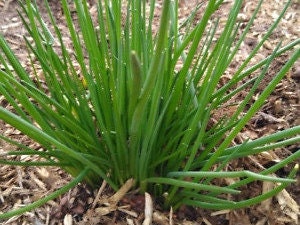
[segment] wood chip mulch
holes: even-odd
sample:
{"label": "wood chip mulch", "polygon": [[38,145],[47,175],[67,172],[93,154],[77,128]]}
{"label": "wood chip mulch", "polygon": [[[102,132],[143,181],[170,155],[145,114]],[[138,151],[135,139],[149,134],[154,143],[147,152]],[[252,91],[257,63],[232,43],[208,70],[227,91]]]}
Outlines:
{"label": "wood chip mulch", "polygon": [[[300,185],[300,173],[297,174],[297,182],[278,195],[257,205],[245,209],[235,210],[212,211],[187,207],[182,207],[177,211],[163,211],[148,194],[142,195],[135,191],[129,191],[132,184],[130,180],[116,193],[112,192],[110,188],[104,183],[99,189],[93,190],[81,183],[64,195],[31,212],[0,222],[0,224],[19,225],[55,225],[113,224],[128,225],[148,224],[167,225],[179,224],[188,225],[289,225],[299,225]],[[0,213],[24,206],[33,202],[60,188],[71,180],[70,176],[58,168],[48,167],[23,167],[4,165],[0,165]],[[290,127],[300,124],[300,63],[299,60],[277,87],[259,113],[255,116],[241,133],[237,142],[245,140],[249,138],[253,139]],[[18,5],[16,0],[0,0],[0,32],[6,39],[21,61],[24,67],[28,69],[29,63],[23,38],[26,32],[16,11]],[[224,76],[225,83],[240,62],[244,60],[277,16],[286,1],[276,0],[265,0],[259,18],[251,30],[235,60]],[[300,37],[300,0],[294,0],[291,7],[281,23],[257,57],[253,61],[265,58],[282,39],[285,44]],[[249,169],[253,171],[269,166],[294,152],[299,150],[300,144],[239,160],[228,166],[237,170],[242,169]],[[0,121],[0,133],[39,151],[41,147],[13,128]],[[243,197],[250,197],[273,188],[272,184],[265,182],[257,182],[245,188]],[[258,1],[244,1],[243,8],[239,16],[243,27],[247,22]],[[288,58],[288,54],[275,60],[261,87],[271,80]],[[180,16],[181,20],[187,17],[199,0],[180,0]],[[59,1],[49,1],[62,28],[65,27]],[[225,19],[233,0],[225,0],[217,15]],[[18,149],[5,141],[0,141],[0,157],[5,157],[5,152]],[[26,156],[11,158],[15,160],[31,161],[37,158]],[[0,96],[0,106],[9,107],[3,96]],[[291,168],[283,168],[280,175],[286,175]],[[41,8],[41,12],[46,13],[42,1],[37,1]],[[224,108],[224,112],[230,114],[234,108]],[[95,1],[90,0],[91,10],[94,10]],[[157,14],[161,6],[161,0],[157,4]],[[220,112],[216,112],[215,118],[221,117]],[[223,182],[231,182],[229,179]],[[238,102],[238,98],[233,100]]]}

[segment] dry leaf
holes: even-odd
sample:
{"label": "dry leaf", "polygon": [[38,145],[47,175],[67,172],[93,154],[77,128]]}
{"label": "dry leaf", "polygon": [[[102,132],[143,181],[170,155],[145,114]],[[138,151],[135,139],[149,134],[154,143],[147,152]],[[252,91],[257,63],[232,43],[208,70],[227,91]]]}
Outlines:
{"label": "dry leaf", "polygon": [[295,223],[296,224],[298,224],[298,216],[300,216],[299,206],[286,190],[285,189],[277,195],[276,198],[283,212],[292,219]]}
{"label": "dry leaf", "polygon": [[[267,212],[271,209],[270,208],[272,202],[272,198],[268,198],[270,199],[267,199],[261,202],[260,207],[260,208],[262,211],[263,212]],[[274,190],[275,184],[271,182],[263,182],[262,189],[262,194],[264,194],[272,190],[273,188]]]}

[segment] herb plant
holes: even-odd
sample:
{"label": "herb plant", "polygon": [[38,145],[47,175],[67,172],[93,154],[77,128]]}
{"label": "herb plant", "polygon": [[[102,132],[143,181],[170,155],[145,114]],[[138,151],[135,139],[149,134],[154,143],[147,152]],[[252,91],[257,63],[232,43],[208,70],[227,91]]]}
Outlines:
{"label": "herb plant", "polygon": [[[130,178],[134,179],[136,188],[152,193],[164,206],[177,208],[182,204],[211,209],[233,209],[253,205],[277,194],[293,181],[296,171],[296,166],[285,179],[274,175],[279,169],[294,162],[300,155],[299,150],[272,166],[257,173],[249,171],[227,171],[226,167],[234,160],[300,142],[300,125],[254,140],[245,140],[242,144],[232,145],[233,141],[249,121],[258,111],[278,84],[300,56],[299,38],[285,46],[278,45],[269,57],[250,65],[250,61],[257,53],[276,27],[292,1],[287,3],[279,17],[264,35],[247,58],[236,70],[231,79],[223,86],[219,85],[222,76],[229,67],[254,21],[263,1],[261,0],[244,30],[239,34],[240,25],[237,18],[243,1],[235,0],[220,36],[215,35],[220,22],[215,15],[218,8],[222,6],[222,0],[209,0],[206,6],[200,4],[183,24],[178,24],[178,1],[164,0],[157,33],[153,28],[155,0],[126,0],[126,11],[122,10],[122,0],[99,0],[96,23],[92,18],[86,0],[74,0],[76,7],[75,20],[72,15],[67,0],[61,1],[63,11],[73,46],[67,47],[47,1],[45,1],[51,23],[51,30],[45,23],[35,3],[28,0],[23,3],[21,17],[32,41],[25,37],[30,57],[38,63],[43,73],[41,78],[32,63],[31,72],[26,71],[1,34],[0,37],[0,63],[6,68],[0,71],[0,92],[9,104],[11,110],[0,106],[0,118],[43,146],[43,151],[34,150],[2,135],[2,139],[17,146],[20,150],[1,153],[0,163],[27,166],[59,166],[75,178],[68,185],[28,206],[0,215],[0,220],[30,210],[62,194],[82,181],[96,187],[104,180],[116,191]],[[226,198],[227,194],[238,195],[241,187],[258,180],[276,182],[276,188],[253,198],[235,202]],[[287,51],[291,51],[291,57],[253,102],[253,96],[273,60]],[[230,116],[223,115],[217,122],[211,124],[213,113],[225,107],[231,99],[243,91],[247,93]],[[40,161],[29,162],[13,161],[8,157],[17,155],[39,155]],[[227,177],[235,178],[235,182],[227,186],[214,185],[214,180]],[[199,7],[206,7],[201,19],[195,23],[195,16]]]}

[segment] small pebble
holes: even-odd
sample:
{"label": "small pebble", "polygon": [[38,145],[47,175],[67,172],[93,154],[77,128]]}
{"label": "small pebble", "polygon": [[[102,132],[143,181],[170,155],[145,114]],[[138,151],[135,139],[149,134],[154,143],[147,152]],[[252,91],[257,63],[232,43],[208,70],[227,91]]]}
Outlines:
{"label": "small pebble", "polygon": [[72,216],[70,214],[66,214],[64,218],[63,224],[66,225],[72,225],[73,223]]}
{"label": "small pebble", "polygon": [[294,79],[300,79],[300,66],[296,67],[296,68],[294,72],[292,72],[291,77]]}
{"label": "small pebble", "polygon": [[17,22],[18,21],[18,17],[14,17],[10,20],[13,22]]}

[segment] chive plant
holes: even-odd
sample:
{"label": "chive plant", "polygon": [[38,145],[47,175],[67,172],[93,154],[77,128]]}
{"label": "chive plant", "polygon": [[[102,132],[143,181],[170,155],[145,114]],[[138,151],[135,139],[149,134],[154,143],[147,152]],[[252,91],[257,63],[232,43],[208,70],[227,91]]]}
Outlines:
{"label": "chive plant", "polygon": [[[278,18],[261,39],[247,58],[241,63],[227,83],[220,88],[220,80],[233,60],[254,21],[263,1],[260,1],[243,31],[238,35],[239,25],[237,17],[243,1],[235,0],[221,34],[217,36],[218,19],[214,19],[216,10],[222,5],[222,0],[209,0],[200,20],[195,23],[195,16],[201,4],[183,24],[178,24],[178,1],[164,0],[157,33],[153,28],[155,0],[126,0],[126,10],[122,9],[123,0],[98,1],[96,24],[92,19],[86,0],[73,0],[76,6],[75,19],[66,0],[60,1],[72,44],[72,50],[68,48],[47,1],[45,3],[51,23],[49,28],[34,2],[27,0],[22,5],[20,16],[32,40],[24,37],[32,61],[38,62],[43,74],[43,79],[38,75],[33,64],[31,72],[27,72],[2,36],[0,36],[0,62],[4,68],[0,72],[0,92],[9,104],[11,110],[0,106],[0,119],[14,127],[42,146],[44,151],[37,151],[1,135],[2,139],[17,146],[19,150],[2,153],[0,163],[25,166],[58,166],[73,176],[74,180],[56,192],[25,207],[0,215],[1,219],[25,212],[39,206],[65,192],[81,181],[97,187],[103,179],[116,191],[130,178],[135,179],[135,187],[151,193],[166,207],[178,207],[182,204],[217,210],[247,207],[274,196],[292,182],[297,170],[295,166],[285,178],[273,176],[279,169],[294,162],[300,155],[298,150],[276,164],[257,173],[249,171],[227,171],[227,166],[234,160],[300,142],[300,125],[254,140],[246,140],[238,145],[233,145],[233,140],[257,112],[300,55],[298,39],[284,46],[278,45],[270,56],[251,65],[250,61],[257,53],[279,23],[291,2],[287,3]],[[278,183],[276,188],[252,198],[235,202],[225,197],[239,194],[242,187],[259,180]],[[256,91],[273,60],[287,51],[292,55],[262,92]],[[212,126],[210,122],[214,112],[219,110],[238,94],[247,91],[246,95],[229,117],[224,116]],[[10,156],[37,155],[41,161],[24,162],[11,160]],[[214,182],[217,178],[236,178],[234,183],[227,186],[217,186]],[[254,103],[252,96],[258,93]],[[79,76],[76,66],[81,67]]]}

